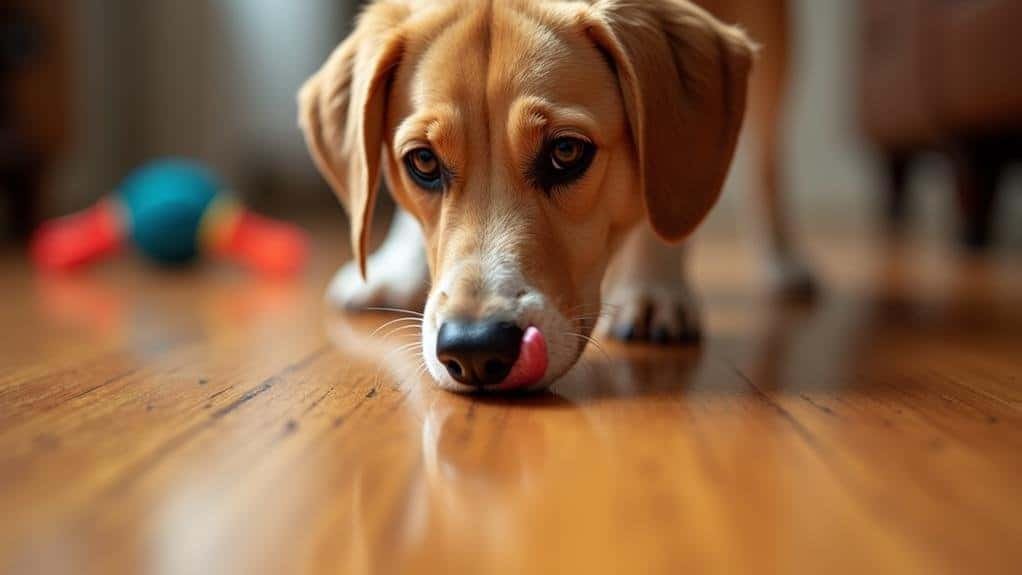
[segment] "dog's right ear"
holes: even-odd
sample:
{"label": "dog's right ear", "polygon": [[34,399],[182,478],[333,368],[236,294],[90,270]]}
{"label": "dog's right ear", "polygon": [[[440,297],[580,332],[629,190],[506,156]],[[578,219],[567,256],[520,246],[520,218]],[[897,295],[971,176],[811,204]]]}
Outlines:
{"label": "dog's right ear", "polygon": [[366,256],[373,209],[378,188],[384,132],[388,79],[398,64],[403,51],[403,40],[399,25],[407,16],[407,6],[394,2],[376,2],[364,12],[351,36],[338,47],[321,69],[304,84],[299,93],[299,123],[316,166],[335,192],[350,217],[351,245],[362,275],[366,275]]}

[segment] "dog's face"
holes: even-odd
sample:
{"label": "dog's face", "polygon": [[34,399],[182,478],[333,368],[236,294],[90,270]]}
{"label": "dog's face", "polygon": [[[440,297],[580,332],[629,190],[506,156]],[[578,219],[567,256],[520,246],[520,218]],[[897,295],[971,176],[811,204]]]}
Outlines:
{"label": "dog's face", "polygon": [[422,327],[424,361],[439,384],[456,389],[546,386],[569,369],[582,353],[600,308],[600,284],[609,259],[622,235],[645,215],[662,238],[677,241],[688,235],[715,203],[732,156],[743,113],[751,50],[743,35],[683,0],[542,1],[538,0],[381,0],[367,8],[353,34],[301,91],[301,123],[314,158],[352,216],[352,243],[363,267],[369,223],[381,172],[398,204],[418,219],[425,235],[432,282]]}

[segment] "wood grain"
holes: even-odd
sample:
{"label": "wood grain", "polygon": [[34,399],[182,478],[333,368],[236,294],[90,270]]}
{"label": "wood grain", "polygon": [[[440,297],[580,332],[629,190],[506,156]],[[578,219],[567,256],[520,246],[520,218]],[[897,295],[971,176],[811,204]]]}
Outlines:
{"label": "wood grain", "polygon": [[[0,261],[0,573],[582,573],[785,572],[1022,573],[1022,265],[1015,253],[966,260],[938,244],[915,239],[891,246],[849,232],[813,245],[829,287],[815,303],[791,304],[768,299],[749,272],[754,263],[735,240],[711,237],[701,244],[694,262],[711,333],[702,348],[666,349],[605,344],[606,356],[591,349],[578,369],[549,393],[528,397],[463,397],[435,390],[418,374],[419,359],[401,345],[414,340],[414,329],[374,338],[372,331],[394,316],[345,317],[324,310],[320,292],[337,259],[320,255],[309,278],[294,284],[259,284],[220,267],[167,273],[130,260],[107,265],[76,278],[38,278],[13,254]],[[323,237],[321,255],[342,242],[339,233]]]}

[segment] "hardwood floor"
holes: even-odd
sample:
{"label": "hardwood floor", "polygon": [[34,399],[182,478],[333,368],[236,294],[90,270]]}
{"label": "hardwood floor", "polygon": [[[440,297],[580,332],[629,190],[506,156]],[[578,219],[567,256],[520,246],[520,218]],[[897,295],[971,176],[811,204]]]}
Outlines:
{"label": "hardwood floor", "polygon": [[[337,258],[321,256],[306,280],[292,285],[261,285],[221,268],[162,273],[130,260],[110,264],[77,278],[37,278],[12,253],[0,263],[0,573],[210,573],[517,572],[583,573],[790,572],[821,573],[1018,573],[1022,571],[1022,263],[1017,252],[967,259],[941,244],[917,239],[890,246],[868,234],[830,232],[812,247],[828,287],[812,305],[776,302],[763,295],[750,270],[754,262],[737,241],[711,236],[698,246],[694,262],[710,328],[702,348],[664,349],[604,344],[606,355],[591,349],[581,366],[550,393],[531,397],[465,397],[434,390],[418,374],[418,358],[399,348],[415,336],[409,329],[386,338],[370,334],[392,316],[346,317],[325,312],[320,295]],[[344,243],[337,233],[323,239],[320,254]]]}

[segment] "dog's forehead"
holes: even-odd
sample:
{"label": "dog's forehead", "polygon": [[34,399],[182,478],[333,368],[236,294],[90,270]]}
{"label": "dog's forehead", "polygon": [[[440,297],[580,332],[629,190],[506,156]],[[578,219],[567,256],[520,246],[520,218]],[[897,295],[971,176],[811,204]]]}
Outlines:
{"label": "dog's forehead", "polygon": [[410,46],[407,53],[412,67],[408,84],[414,107],[431,105],[441,101],[471,108],[473,101],[492,113],[496,109],[510,109],[515,99],[533,95],[562,104],[582,105],[601,98],[605,90],[617,91],[616,79],[610,67],[586,35],[577,18],[564,11],[552,10],[538,2],[504,2],[473,2],[455,3],[457,9],[437,13],[422,21],[429,26],[410,26]]}
{"label": "dog's forehead", "polygon": [[565,74],[570,74],[573,70],[585,72],[590,67],[584,66],[587,55],[595,55],[595,48],[583,42],[581,34],[574,28],[544,17],[542,13],[529,13],[507,8],[494,10],[489,31],[488,91],[491,96],[506,92],[518,93],[531,90],[540,90],[546,94],[567,83]]}

